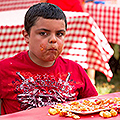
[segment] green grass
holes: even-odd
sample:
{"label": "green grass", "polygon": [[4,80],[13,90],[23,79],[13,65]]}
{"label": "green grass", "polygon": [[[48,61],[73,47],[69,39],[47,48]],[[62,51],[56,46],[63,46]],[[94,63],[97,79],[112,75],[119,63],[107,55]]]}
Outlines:
{"label": "green grass", "polygon": [[95,85],[99,95],[100,95],[116,92],[120,92],[120,70],[117,70],[117,73],[113,73],[113,77],[110,82],[108,82],[104,74],[100,73],[101,72],[96,72],[96,82],[95,80],[96,84]]}
{"label": "green grass", "polygon": [[[119,59],[120,55],[120,46],[115,44],[110,44],[114,51],[114,53],[113,57],[111,57],[110,61],[109,59],[109,64],[113,73],[113,77],[110,82],[108,82],[104,74],[100,73],[101,72],[96,72],[96,76],[95,81],[96,84],[95,85],[99,95],[100,95],[116,92],[120,92],[120,59],[119,61],[120,57]],[[115,69],[116,65],[118,67],[117,72]],[[117,64],[117,60],[119,60],[118,62]]]}
{"label": "green grass", "polygon": [[[107,94],[115,92],[120,92],[120,67],[116,70],[116,73],[114,72],[113,71],[111,68],[112,72],[113,72],[113,77],[110,82],[108,82],[106,77],[103,73],[96,71],[95,80],[95,84],[98,94],[101,95]],[[119,65],[120,66],[120,63]]]}

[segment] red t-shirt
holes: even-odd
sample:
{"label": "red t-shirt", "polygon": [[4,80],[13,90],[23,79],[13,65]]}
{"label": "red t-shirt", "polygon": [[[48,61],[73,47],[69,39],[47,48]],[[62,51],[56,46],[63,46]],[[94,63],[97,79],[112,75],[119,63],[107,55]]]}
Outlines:
{"label": "red t-shirt", "polygon": [[94,96],[98,95],[98,94],[95,88],[92,84],[86,73],[82,67],[78,64],[70,60],[66,59],[64,59],[60,56],[57,58],[53,66],[49,67],[43,67],[39,66],[33,62],[31,60],[28,55],[28,52],[21,52],[13,57],[5,59],[1,61],[0,62],[0,99],[2,99],[1,113],[4,114],[11,113],[36,107],[46,106],[47,105],[51,105],[59,102],[62,103],[66,101],[69,101],[87,97]]}
{"label": "red t-shirt", "polygon": [[56,5],[62,9],[64,11],[70,11],[81,12],[85,11],[83,9],[83,5],[81,1],[79,0],[47,0],[47,3],[51,3]]}

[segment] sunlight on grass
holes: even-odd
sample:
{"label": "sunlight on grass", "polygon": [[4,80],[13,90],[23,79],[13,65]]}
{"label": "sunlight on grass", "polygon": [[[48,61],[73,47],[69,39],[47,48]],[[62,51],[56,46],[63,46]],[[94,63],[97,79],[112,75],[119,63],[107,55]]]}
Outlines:
{"label": "sunlight on grass", "polygon": [[98,72],[97,71],[96,81],[96,85],[95,85],[99,95],[102,95],[111,93],[116,92],[120,92],[120,70],[119,70],[116,75],[114,72],[114,75],[110,82],[108,82],[106,78],[102,73]]}
{"label": "sunlight on grass", "polygon": [[98,92],[99,95],[102,95],[107,94],[111,92],[114,87],[115,89],[115,86],[114,85],[110,85],[107,83],[99,84],[99,82],[96,86],[96,88]]}

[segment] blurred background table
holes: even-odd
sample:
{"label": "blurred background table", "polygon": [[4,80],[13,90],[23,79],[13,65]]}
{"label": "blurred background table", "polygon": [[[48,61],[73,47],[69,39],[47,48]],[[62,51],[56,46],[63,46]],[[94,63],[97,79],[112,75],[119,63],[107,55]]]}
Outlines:
{"label": "blurred background table", "polygon": [[26,9],[30,7],[32,5],[40,2],[40,0],[0,0],[0,11],[6,11],[15,10]]}
{"label": "blurred background table", "polygon": [[90,3],[86,3],[85,6],[86,13],[87,11],[95,21],[105,36],[107,38],[108,42],[116,44],[119,44],[120,46],[120,5],[114,4],[98,4]]}
{"label": "blurred background table", "polygon": [[[113,48],[115,52],[114,56],[110,59],[110,62],[109,62],[113,72],[116,73],[117,73],[117,69],[120,69],[120,0],[104,0],[105,2],[105,4],[101,4],[87,3],[85,4],[85,8],[86,12],[88,12],[95,21],[107,39],[109,43],[110,43]],[[117,49],[115,48],[116,46],[117,48]]]}

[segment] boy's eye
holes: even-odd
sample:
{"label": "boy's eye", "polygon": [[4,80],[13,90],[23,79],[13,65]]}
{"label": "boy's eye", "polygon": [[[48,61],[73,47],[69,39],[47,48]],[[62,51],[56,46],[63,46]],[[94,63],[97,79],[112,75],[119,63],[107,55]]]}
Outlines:
{"label": "boy's eye", "polygon": [[40,32],[39,34],[42,36],[47,35],[47,33],[45,32]]}
{"label": "boy's eye", "polygon": [[64,33],[59,32],[58,34],[57,32],[57,36],[61,37],[64,36]]}

